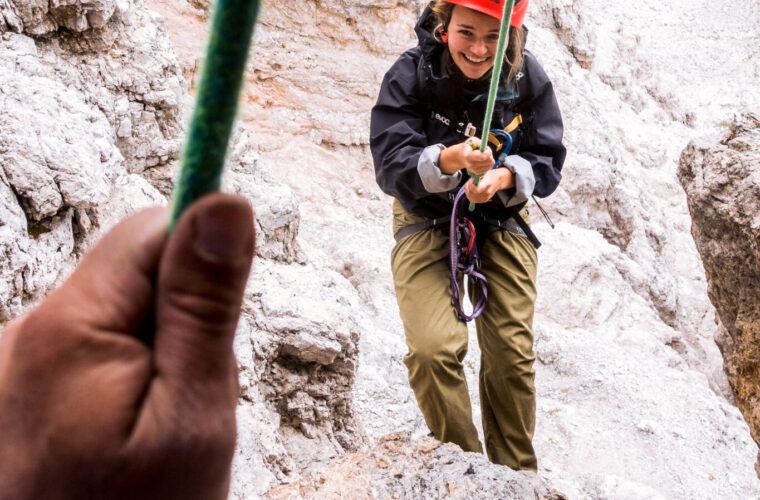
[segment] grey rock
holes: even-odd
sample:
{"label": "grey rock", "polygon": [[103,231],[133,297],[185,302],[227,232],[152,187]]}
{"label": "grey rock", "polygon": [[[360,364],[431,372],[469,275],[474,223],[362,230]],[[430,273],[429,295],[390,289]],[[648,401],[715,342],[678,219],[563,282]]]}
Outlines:
{"label": "grey rock", "polygon": [[[262,429],[257,433],[246,433],[236,455],[231,497],[246,498],[253,490],[263,494],[262,483],[254,472],[265,468],[268,488],[284,481],[291,481],[345,453],[359,450],[366,442],[355,412],[352,394],[358,354],[358,327],[349,307],[358,304],[356,292],[343,277],[306,264],[289,264],[261,258],[255,264],[235,347],[240,367],[241,396],[247,417],[244,425]],[[266,450],[264,458],[251,453],[251,449]]]}
{"label": "grey rock", "polygon": [[95,28],[103,28],[111,18],[118,8],[128,8],[131,2],[111,0],[53,0],[49,1],[37,0],[1,0],[0,5],[0,20],[4,19],[7,26],[18,33],[24,33],[34,36],[45,35],[63,28],[73,31],[80,32]]}
{"label": "grey rock", "polygon": [[581,0],[557,0],[550,3],[552,15],[558,36],[571,53],[581,68],[590,69],[594,59],[596,47],[596,39],[595,32],[589,28],[587,18],[593,17],[593,11],[587,9]]}
{"label": "grey rock", "polygon": [[237,128],[227,160],[226,170],[222,185],[225,190],[244,197],[252,201],[256,213],[257,235],[257,256],[287,263],[303,262],[296,239],[300,223],[299,203],[289,187],[281,183],[261,161],[243,128]]}
{"label": "grey rock", "polygon": [[521,499],[562,500],[568,497],[550,487],[546,481],[530,472],[516,472],[506,467],[493,464],[479,454],[463,452],[459,447],[451,444],[442,444],[430,438],[411,438],[407,433],[398,433],[385,436],[369,451],[344,456],[311,475],[291,485],[276,487],[269,491],[265,498],[276,500],[352,498],[465,499]]}

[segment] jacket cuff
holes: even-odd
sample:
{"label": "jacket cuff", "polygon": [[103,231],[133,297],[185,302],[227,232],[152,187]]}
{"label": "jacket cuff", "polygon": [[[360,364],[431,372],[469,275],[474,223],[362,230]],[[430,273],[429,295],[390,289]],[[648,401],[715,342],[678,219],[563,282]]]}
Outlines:
{"label": "jacket cuff", "polygon": [[497,192],[497,196],[506,207],[510,207],[527,201],[534,192],[536,181],[532,166],[530,162],[518,155],[511,155],[502,160],[502,164],[514,174],[515,180],[515,192],[511,196],[504,190]]}
{"label": "jacket cuff", "polygon": [[417,167],[418,173],[425,189],[430,193],[447,192],[457,187],[461,179],[462,173],[458,171],[450,175],[443,173],[438,166],[441,152],[445,147],[441,144],[436,144],[425,148],[420,156]]}

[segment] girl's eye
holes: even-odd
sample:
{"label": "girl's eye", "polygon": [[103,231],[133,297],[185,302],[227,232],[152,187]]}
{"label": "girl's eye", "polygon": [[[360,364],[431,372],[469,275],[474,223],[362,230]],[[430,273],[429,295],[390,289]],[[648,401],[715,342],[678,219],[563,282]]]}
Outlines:
{"label": "girl's eye", "polygon": [[488,36],[489,40],[489,41],[496,42],[498,42],[499,35],[497,34],[493,34]]}
{"label": "girl's eye", "polygon": [[472,35],[472,33],[468,30],[459,30],[459,34],[465,37],[468,37]]}

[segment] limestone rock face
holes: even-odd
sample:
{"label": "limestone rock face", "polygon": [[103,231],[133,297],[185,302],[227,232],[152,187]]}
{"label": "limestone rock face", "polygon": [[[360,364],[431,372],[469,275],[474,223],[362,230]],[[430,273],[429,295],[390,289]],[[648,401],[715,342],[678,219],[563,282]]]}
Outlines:
{"label": "limestone rock face", "polygon": [[703,261],[708,282],[709,297],[716,308],[727,334],[717,339],[725,360],[725,366],[737,395],[737,402],[749,424],[754,439],[760,443],[760,296],[760,137],[760,115],[746,114],[734,119],[727,134],[718,142],[706,138],[689,144],[682,154],[678,174],[686,192],[693,222],[692,234]]}
{"label": "limestone rock face", "polygon": [[359,327],[349,308],[358,302],[355,292],[343,277],[310,264],[289,265],[275,260],[259,259],[255,263],[234,349],[240,366],[241,405],[238,411],[240,444],[234,462],[232,497],[248,498],[263,494],[272,486],[295,479],[346,452],[359,450],[365,443],[364,433],[356,417],[352,393],[358,356]]}
{"label": "limestone rock face", "polygon": [[585,25],[590,17],[583,11],[584,5],[579,1],[567,0],[561,1],[559,0],[551,3],[551,14],[559,37],[571,53],[580,66],[585,69],[590,69],[595,58],[596,46],[596,32]]}
{"label": "limestone rock face", "polygon": [[129,9],[132,0],[1,0],[0,5],[0,26],[4,24],[14,31],[35,36],[43,35],[56,31],[62,27],[72,31],[81,32],[93,28],[103,28],[118,9]]}
{"label": "limestone rock face", "polygon": [[[5,321],[21,312],[67,275],[80,254],[102,230],[143,206],[166,203],[158,181],[134,174],[160,165],[177,156],[183,83],[173,54],[157,17],[127,1],[115,2],[14,2],[0,4],[6,24],[0,24],[0,174],[9,217],[4,217],[2,275],[8,277],[0,288],[0,320]],[[63,20],[68,9],[90,17],[89,25],[79,30],[42,29],[52,19]],[[22,26],[9,21],[11,12],[20,13]],[[124,132],[124,120],[130,121],[130,133]],[[42,33],[51,33],[55,36],[31,38]]]}
{"label": "limestone rock face", "polygon": [[[0,4],[6,22],[14,12],[23,14],[23,24],[0,23],[0,256],[0,323],[20,315],[67,275],[83,252],[110,226],[143,206],[166,203],[177,168],[185,113],[191,109],[185,81],[159,15],[145,9],[141,2],[118,1],[107,22],[77,30],[57,22],[67,8],[73,13],[99,6],[82,2],[31,4]],[[342,453],[360,448],[365,438],[353,409],[352,389],[357,358],[358,329],[356,319],[342,309],[356,298],[356,291],[343,276],[309,263],[309,256],[299,248],[297,239],[301,217],[298,203],[291,189],[271,174],[241,126],[232,138],[224,183],[225,189],[252,200],[257,213],[258,257],[236,344],[241,371],[240,444],[233,490],[245,495],[266,489]],[[312,295],[296,293],[303,284]]]}
{"label": "limestone rock face", "polygon": [[265,498],[272,500],[355,498],[438,498],[461,499],[510,499],[565,500],[565,496],[549,487],[547,483],[529,473],[521,473],[492,464],[480,454],[463,452],[459,447],[449,444],[443,444],[427,437],[412,439],[406,433],[395,433],[383,437],[371,450],[361,453],[345,455],[318,472],[291,485],[274,488]]}
{"label": "limestone rock face", "polygon": [[44,39],[36,42],[46,62],[56,68],[57,77],[69,87],[80,91],[90,105],[98,108],[108,121],[113,131],[113,139],[123,157],[123,164],[128,172],[141,174],[166,196],[170,193],[173,170],[170,163],[177,158],[182,139],[183,99],[187,99],[184,81],[180,73],[176,57],[165,33],[160,17],[141,7],[135,7],[121,12],[106,29],[91,30],[81,34],[65,32],[56,37]]}
{"label": "limestone rock face", "polygon": [[0,172],[9,218],[3,217],[4,229],[1,244],[4,248],[3,275],[8,276],[0,290],[0,319],[6,320],[20,313],[26,304],[33,302],[70,271],[80,247],[88,238],[94,225],[109,226],[119,220],[119,216],[132,212],[142,206],[161,203],[163,198],[145,179],[130,175],[123,167],[123,156],[117,145],[112,126],[100,109],[92,104],[88,96],[57,73],[52,61],[60,62],[54,54],[24,35],[5,33],[0,35],[0,125]]}
{"label": "limestone rock face", "polygon": [[257,256],[286,263],[303,262],[303,258],[300,254],[297,239],[301,216],[298,201],[289,187],[277,180],[260,160],[260,156],[255,150],[244,127],[239,126],[233,135],[232,144],[227,159],[227,167],[222,180],[223,189],[251,200],[256,213],[257,235]]}

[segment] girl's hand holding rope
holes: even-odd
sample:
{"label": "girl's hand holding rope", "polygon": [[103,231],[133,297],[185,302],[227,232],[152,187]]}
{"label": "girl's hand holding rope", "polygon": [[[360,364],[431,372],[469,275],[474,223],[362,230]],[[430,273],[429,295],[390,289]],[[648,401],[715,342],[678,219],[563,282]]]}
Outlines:
{"label": "girl's hand holding rope", "polygon": [[439,161],[439,167],[442,172],[449,175],[461,170],[468,170],[474,174],[481,175],[490,170],[494,163],[493,156],[490,147],[487,146],[483,152],[478,149],[480,145],[480,139],[473,137],[462,143],[446,148],[441,153]]}
{"label": "girl's hand holding rope", "polygon": [[509,170],[505,168],[497,168],[486,172],[476,186],[473,179],[468,180],[464,187],[466,197],[470,202],[479,204],[485,203],[495,196],[496,192],[503,189],[507,189],[515,185],[514,174]]}

